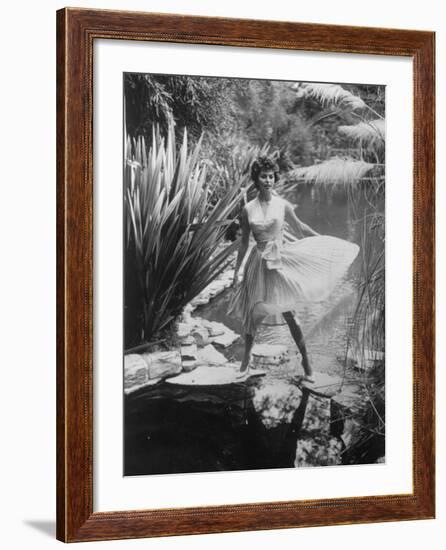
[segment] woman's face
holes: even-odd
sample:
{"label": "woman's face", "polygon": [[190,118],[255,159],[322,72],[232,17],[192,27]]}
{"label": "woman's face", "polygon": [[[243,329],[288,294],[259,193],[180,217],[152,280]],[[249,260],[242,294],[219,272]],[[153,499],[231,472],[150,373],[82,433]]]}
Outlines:
{"label": "woman's face", "polygon": [[265,170],[260,172],[257,181],[257,187],[259,191],[263,194],[269,194],[273,189],[275,181],[275,176],[273,170]]}

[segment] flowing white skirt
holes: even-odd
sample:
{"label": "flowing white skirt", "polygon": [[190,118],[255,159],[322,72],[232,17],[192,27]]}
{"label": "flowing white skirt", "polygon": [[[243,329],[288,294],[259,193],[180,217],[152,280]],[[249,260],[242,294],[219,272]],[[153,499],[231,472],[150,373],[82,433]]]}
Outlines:
{"label": "flowing white skirt", "polygon": [[240,285],[235,288],[229,307],[229,314],[242,320],[246,334],[254,334],[258,324],[262,322],[278,323],[278,316],[287,311],[295,311],[301,301],[322,301],[326,298],[344,275],[360,251],[358,245],[332,236],[313,236],[290,243],[285,243],[281,249],[281,269],[269,269],[260,246],[253,246],[245,265],[243,279]]}

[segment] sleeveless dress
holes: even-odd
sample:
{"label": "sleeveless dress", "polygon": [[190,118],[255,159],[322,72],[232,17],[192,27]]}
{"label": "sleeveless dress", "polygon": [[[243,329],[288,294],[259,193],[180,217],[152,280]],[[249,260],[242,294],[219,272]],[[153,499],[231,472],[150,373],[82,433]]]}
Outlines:
{"label": "sleeveless dress", "polygon": [[229,315],[241,319],[244,325],[245,334],[254,334],[256,326],[263,321],[269,324],[283,324],[282,312],[295,311],[302,301],[320,301],[325,299],[344,275],[359,252],[359,245],[331,236],[311,236],[288,242],[284,239],[285,209],[286,201],[274,194],[265,212],[257,198],[249,202],[246,206],[249,227],[256,243],[252,249],[245,264],[242,282],[235,289],[228,310]]}

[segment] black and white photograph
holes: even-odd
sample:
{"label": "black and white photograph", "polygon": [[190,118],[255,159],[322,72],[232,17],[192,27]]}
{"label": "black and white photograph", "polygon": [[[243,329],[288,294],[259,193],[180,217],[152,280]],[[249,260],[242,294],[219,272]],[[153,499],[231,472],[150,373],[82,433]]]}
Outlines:
{"label": "black and white photograph", "polygon": [[124,301],[123,306],[124,476],[378,464],[386,462],[385,383],[385,85],[353,83],[288,81],[129,72],[123,75],[123,226]]}

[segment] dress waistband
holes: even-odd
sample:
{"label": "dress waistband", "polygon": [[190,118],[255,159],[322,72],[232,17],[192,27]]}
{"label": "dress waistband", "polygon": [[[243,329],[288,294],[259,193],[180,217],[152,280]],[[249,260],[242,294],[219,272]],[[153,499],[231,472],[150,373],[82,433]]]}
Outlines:
{"label": "dress waistband", "polygon": [[258,250],[262,253],[261,255],[264,260],[266,260],[267,268],[272,270],[273,269],[282,269],[282,259],[281,257],[282,243],[281,239],[272,239],[274,240],[262,241],[258,241],[256,245]]}

